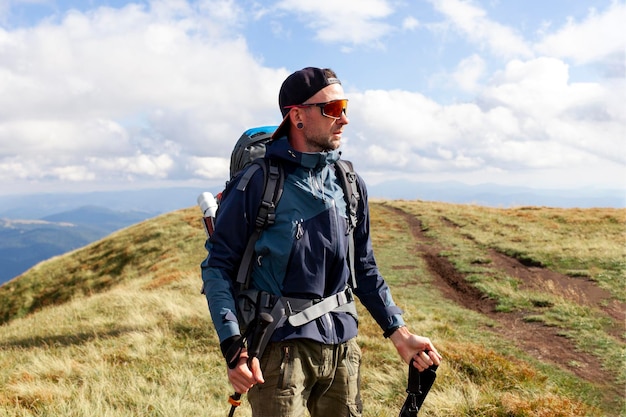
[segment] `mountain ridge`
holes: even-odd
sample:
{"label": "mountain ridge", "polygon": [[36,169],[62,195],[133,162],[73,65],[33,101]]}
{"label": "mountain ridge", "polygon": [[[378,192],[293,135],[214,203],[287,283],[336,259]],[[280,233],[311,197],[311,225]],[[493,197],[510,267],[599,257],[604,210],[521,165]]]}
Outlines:
{"label": "mountain ridge", "polygon": [[[10,233],[0,223],[0,237],[4,242],[0,244],[0,284],[24,271],[42,260],[77,248],[101,238],[114,231],[154,216],[195,205],[197,196],[204,191],[220,192],[215,187],[204,189],[192,187],[168,187],[170,188],[114,191],[96,191],[84,193],[46,193],[0,196],[0,219],[21,221],[21,233]],[[502,208],[522,206],[558,207],[571,208],[613,207],[620,208],[626,207],[626,194],[623,190],[582,187],[576,190],[542,189],[526,187],[505,187],[495,184],[468,185],[458,181],[434,182],[388,181],[367,186],[370,198],[436,201],[455,204],[470,204]],[[33,232],[34,222],[46,220],[49,224],[39,223],[40,233]],[[74,228],[63,227],[64,223],[73,224]]]}
{"label": "mountain ridge", "polygon": [[115,231],[147,219],[154,216],[150,213],[134,211],[120,212],[103,207],[91,206],[84,206],[68,211],[45,216],[39,219],[14,219],[0,218],[0,285],[15,277],[44,260],[84,246],[106,236]]}
{"label": "mountain ridge", "polygon": [[575,189],[546,189],[518,186],[506,186],[490,183],[471,185],[456,181],[434,182],[385,181],[368,187],[369,196],[390,199],[404,199],[413,200],[417,199],[431,201],[458,204],[473,204],[494,207],[539,206],[567,208],[586,208],[603,207],[622,208],[626,207],[626,190],[591,187],[582,187]]}
{"label": "mountain ridge", "polygon": [[[546,189],[518,186],[514,187],[491,184],[468,185],[458,181],[436,182],[417,182],[401,180],[394,180],[377,183],[367,183],[368,193],[372,198],[438,201],[446,203],[486,205],[490,207],[539,206],[568,208],[577,207],[584,208],[603,207],[626,208],[626,189],[615,189],[595,187],[582,187],[574,189]],[[224,187],[215,185],[204,187],[176,187],[113,191],[100,191],[69,193],[45,193],[0,195],[0,218],[38,219],[62,212],[66,212],[85,206],[105,207],[117,211],[137,211],[157,215],[183,208],[194,206],[198,195],[206,191],[216,194]]]}

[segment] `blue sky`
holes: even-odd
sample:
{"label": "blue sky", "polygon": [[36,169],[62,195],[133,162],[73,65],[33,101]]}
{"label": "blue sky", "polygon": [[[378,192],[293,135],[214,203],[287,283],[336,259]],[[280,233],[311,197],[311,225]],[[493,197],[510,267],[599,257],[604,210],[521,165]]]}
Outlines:
{"label": "blue sky", "polygon": [[275,1],[209,0],[111,1],[0,0],[0,194],[78,190],[104,190],[170,186],[220,187],[227,178],[229,153],[238,136],[248,127],[280,123],[276,93],[287,74],[306,66],[331,67],[340,75],[349,100],[350,125],[345,129],[342,149],[369,184],[391,179],[434,182],[454,180],[470,184],[492,183],[540,188],[568,188],[589,187],[626,189],[626,37],[622,34],[626,15],[625,1],[537,0],[281,0]]}

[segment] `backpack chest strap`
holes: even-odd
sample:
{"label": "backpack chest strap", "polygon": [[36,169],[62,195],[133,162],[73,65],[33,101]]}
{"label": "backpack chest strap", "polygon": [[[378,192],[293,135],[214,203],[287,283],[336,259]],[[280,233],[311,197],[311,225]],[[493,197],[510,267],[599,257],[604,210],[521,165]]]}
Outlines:
{"label": "backpack chest strap", "polygon": [[348,286],[345,290],[333,295],[320,299],[314,300],[293,298],[289,297],[281,297],[282,302],[285,307],[285,311],[288,317],[288,322],[295,327],[301,326],[314,320],[332,311],[343,311],[352,314],[356,317],[357,313],[353,295],[351,290]]}

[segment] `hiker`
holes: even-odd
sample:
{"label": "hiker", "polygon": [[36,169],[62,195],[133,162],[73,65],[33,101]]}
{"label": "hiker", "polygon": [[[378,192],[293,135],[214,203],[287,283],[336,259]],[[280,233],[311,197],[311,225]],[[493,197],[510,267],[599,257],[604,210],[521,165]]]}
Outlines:
{"label": "hiker", "polygon": [[312,417],[343,416],[361,416],[362,409],[359,372],[361,353],[356,341],[357,319],[352,294],[356,295],[381,328],[383,335],[391,340],[403,360],[414,365],[419,371],[440,363],[441,357],[429,339],[410,333],[375,262],[370,236],[367,192],[363,179],[357,176],[358,201],[355,224],[351,233],[349,209],[337,171],[343,129],[349,122],[346,112],[348,102],[340,81],[332,70],[308,67],[293,73],[283,82],[279,94],[279,104],[283,119],[268,145],[264,158],[278,161],[284,173],[281,197],[275,209],[275,223],[263,231],[255,244],[250,286],[265,298],[257,303],[270,306],[280,302],[283,317],[275,317],[268,344],[258,358],[248,359],[248,351],[232,348],[239,345],[242,337],[237,316],[235,279],[249,238],[254,231],[257,214],[264,189],[264,171],[258,168],[251,175],[245,170],[228,183],[219,206],[214,233],[207,242],[208,256],[202,264],[202,277],[210,311],[228,367],[228,378],[236,393],[247,394],[253,416],[304,416],[306,407]]}

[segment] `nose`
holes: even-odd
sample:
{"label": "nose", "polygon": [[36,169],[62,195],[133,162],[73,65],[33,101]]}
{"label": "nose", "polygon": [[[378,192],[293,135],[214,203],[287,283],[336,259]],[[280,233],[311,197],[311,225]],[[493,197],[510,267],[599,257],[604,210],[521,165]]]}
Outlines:
{"label": "nose", "polygon": [[337,119],[337,122],[343,125],[345,125],[349,124],[349,119],[345,111],[343,111],[339,119]]}

